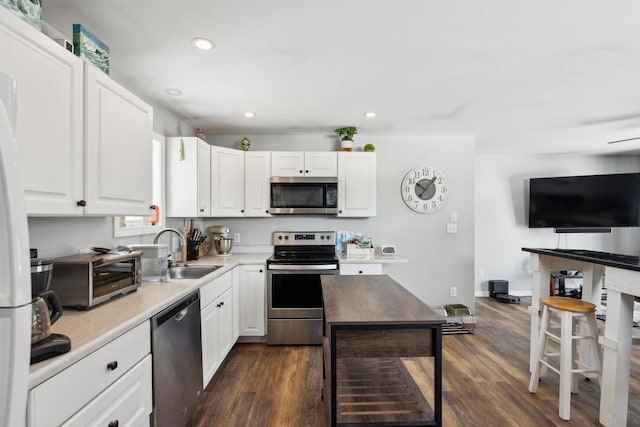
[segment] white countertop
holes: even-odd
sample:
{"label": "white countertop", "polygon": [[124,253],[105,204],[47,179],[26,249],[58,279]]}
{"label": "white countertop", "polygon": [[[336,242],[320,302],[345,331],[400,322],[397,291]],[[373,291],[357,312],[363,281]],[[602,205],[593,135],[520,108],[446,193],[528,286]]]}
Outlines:
{"label": "white countertop", "polygon": [[65,309],[63,315],[52,327],[52,332],[67,335],[71,340],[72,349],[68,353],[31,365],[30,369],[29,388],[34,387],[123,334],[145,321],[183,297],[195,291],[208,282],[242,264],[263,264],[273,253],[241,253],[228,256],[205,256],[196,261],[190,261],[189,264],[198,265],[218,265],[222,267],[200,279],[173,280],[162,283],[143,283],[137,291],[115,299],[88,311]]}
{"label": "white countertop", "polygon": [[408,259],[397,255],[381,255],[378,251],[372,255],[360,256],[353,256],[347,257],[344,253],[338,256],[340,264],[387,264],[404,263],[408,263]]}

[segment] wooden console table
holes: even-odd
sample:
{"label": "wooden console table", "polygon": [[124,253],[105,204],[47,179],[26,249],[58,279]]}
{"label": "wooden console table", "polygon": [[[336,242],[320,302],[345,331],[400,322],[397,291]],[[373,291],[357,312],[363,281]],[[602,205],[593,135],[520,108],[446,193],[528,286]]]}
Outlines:
{"label": "wooden console table", "polygon": [[583,271],[583,286],[582,299],[601,305],[602,276],[605,276],[607,293],[607,312],[604,336],[600,336],[599,342],[603,347],[603,364],[600,405],[600,423],[608,427],[627,426],[627,414],[632,336],[634,296],[640,296],[640,257],[584,250],[522,248],[522,250],[531,253],[531,267],[533,271],[532,305],[528,308],[531,316],[530,367],[532,370],[537,352],[536,343],[540,319],[540,299],[549,295],[550,272],[556,270],[574,270]]}
{"label": "wooden console table", "polygon": [[[444,319],[433,310],[387,275],[344,276],[327,275],[322,277],[322,288],[324,305],[325,335],[323,339],[323,354],[325,386],[323,390],[323,398],[328,401],[331,426],[377,425],[394,426],[442,426],[442,397],[442,326]],[[428,364],[428,377],[433,379],[432,383],[425,386],[424,381],[418,385],[401,359],[405,357],[428,358],[434,362]]]}

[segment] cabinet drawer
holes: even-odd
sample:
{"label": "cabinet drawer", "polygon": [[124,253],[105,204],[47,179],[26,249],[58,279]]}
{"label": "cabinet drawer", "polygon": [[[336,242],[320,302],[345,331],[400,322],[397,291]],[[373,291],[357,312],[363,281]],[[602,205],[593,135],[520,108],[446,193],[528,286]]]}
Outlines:
{"label": "cabinet drawer", "polygon": [[340,264],[340,275],[357,275],[361,274],[366,275],[377,275],[382,274],[382,264]]}
{"label": "cabinet drawer", "polygon": [[152,370],[151,355],[147,355],[145,358],[93,400],[64,424],[65,427],[106,426],[116,425],[123,426],[148,426],[150,421],[150,415],[153,409],[152,404]]}
{"label": "cabinet drawer", "polygon": [[200,305],[201,309],[203,309],[212,302],[224,292],[228,289],[232,287],[232,272],[230,271],[212,280],[200,288]]}
{"label": "cabinet drawer", "polygon": [[28,414],[28,421],[30,426],[37,426],[60,425],[150,353],[150,325],[147,321],[95,351],[83,359],[29,391]]}

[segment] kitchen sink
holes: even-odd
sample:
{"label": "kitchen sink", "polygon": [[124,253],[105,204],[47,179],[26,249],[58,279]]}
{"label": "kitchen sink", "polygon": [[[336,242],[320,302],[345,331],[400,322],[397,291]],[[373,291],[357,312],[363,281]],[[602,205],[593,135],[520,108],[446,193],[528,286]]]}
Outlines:
{"label": "kitchen sink", "polygon": [[170,278],[173,279],[197,279],[201,278],[214,271],[221,267],[219,266],[210,266],[198,265],[196,266],[178,266],[169,268]]}

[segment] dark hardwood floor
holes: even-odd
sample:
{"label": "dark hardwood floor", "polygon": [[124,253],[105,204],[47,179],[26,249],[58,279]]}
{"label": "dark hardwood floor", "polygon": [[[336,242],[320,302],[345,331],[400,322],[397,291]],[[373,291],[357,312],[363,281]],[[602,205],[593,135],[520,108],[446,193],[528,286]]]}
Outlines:
{"label": "dark hardwood floor", "polygon": [[[504,304],[489,298],[477,298],[476,303],[477,324],[473,334],[443,336],[443,426],[503,427],[508,426],[598,426],[599,386],[597,381],[581,380],[579,393],[571,396],[571,421],[564,421],[558,417],[558,377],[551,371],[542,380],[536,394],[528,393],[529,317],[526,309],[531,299],[523,297],[520,304]],[[268,346],[261,344],[239,344],[234,347],[223,366],[206,390],[204,399],[194,415],[191,425],[195,427],[222,426],[316,427],[326,425],[325,406],[320,397],[322,385],[322,355],[320,346]],[[635,346],[632,354],[628,426],[640,426],[640,347]],[[421,362],[407,358],[404,363],[410,368]]]}

